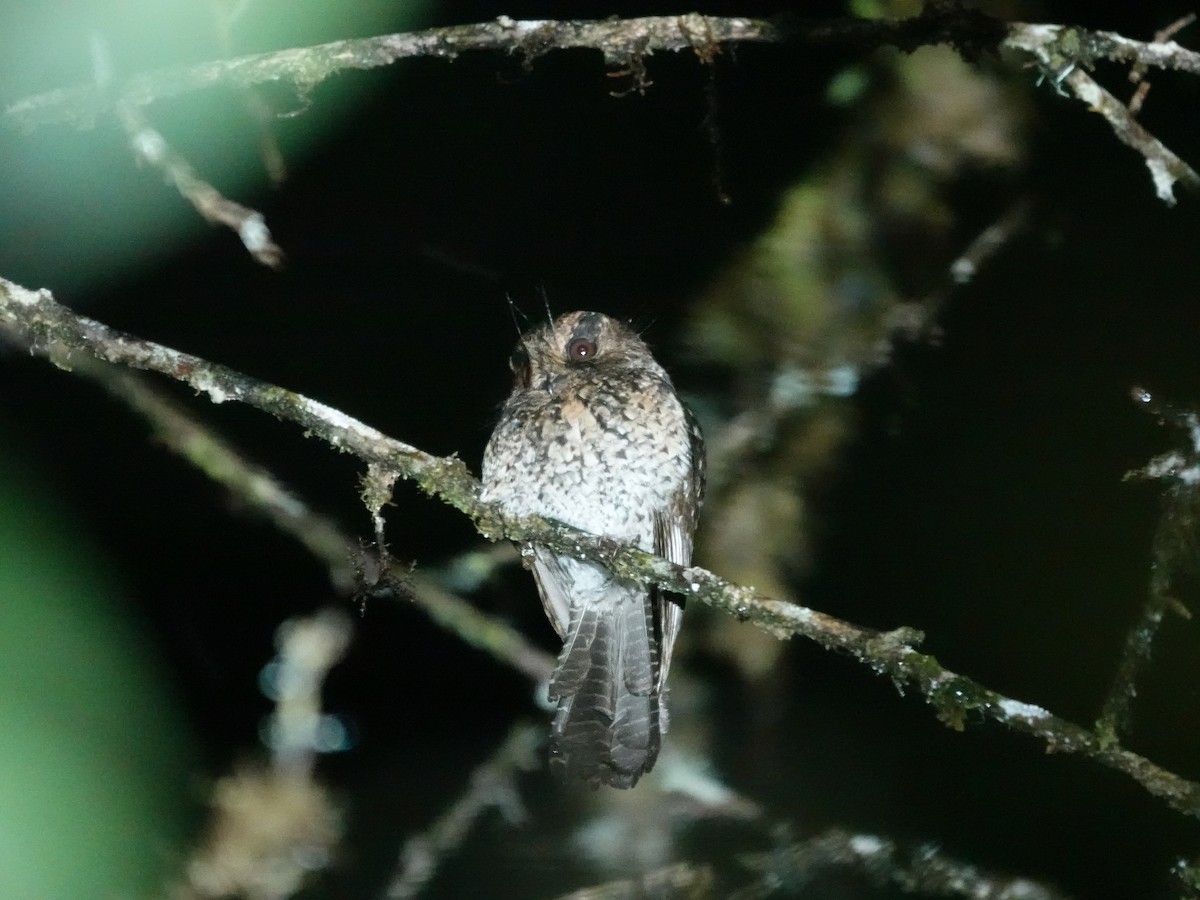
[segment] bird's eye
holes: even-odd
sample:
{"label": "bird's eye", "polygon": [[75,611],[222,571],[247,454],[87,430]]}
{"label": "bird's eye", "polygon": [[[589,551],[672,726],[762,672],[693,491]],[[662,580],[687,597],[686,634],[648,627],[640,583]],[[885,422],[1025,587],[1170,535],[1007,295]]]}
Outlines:
{"label": "bird's eye", "polygon": [[576,337],[567,346],[567,355],[570,360],[575,361],[584,361],[592,359],[597,352],[597,347],[595,342],[589,339],[581,337]]}

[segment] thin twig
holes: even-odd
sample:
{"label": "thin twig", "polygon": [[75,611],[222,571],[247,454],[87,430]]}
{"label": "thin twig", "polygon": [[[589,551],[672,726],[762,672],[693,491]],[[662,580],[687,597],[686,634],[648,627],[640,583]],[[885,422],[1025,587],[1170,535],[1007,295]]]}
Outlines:
{"label": "thin twig", "polygon": [[949,268],[949,277],[955,286],[961,286],[969,283],[988,261],[1029,224],[1032,203],[1027,196],[1015,201],[1005,212],[976,236],[959,257],[954,260]]}
{"label": "thin twig", "polygon": [[[278,528],[298,541],[326,567],[336,590],[345,596],[360,588],[354,573],[370,566],[361,547],[334,522],[311,509],[266,470],[251,463],[229,443],[136,374],[87,356],[72,360],[73,370],[95,381],[145,417],[154,428],[157,438]],[[414,571],[393,585],[398,595],[410,600],[440,626],[539,683],[549,678],[555,657],[530,643],[521,633],[505,623],[483,613],[440,584],[437,579]]]}
{"label": "thin twig", "polygon": [[345,596],[356,588],[354,559],[358,552],[357,544],[344,534],[334,521],[316,512],[279,481],[273,473],[251,462],[187,410],[141,376],[125,369],[85,357],[73,360],[73,369],[101,386],[143,416],[153,426],[155,437],[171,450],[185,459],[283,532],[296,540],[324,564],[335,590]]}
{"label": "thin twig", "polygon": [[1060,26],[1016,23],[1010,26],[1005,45],[1031,54],[1056,87],[1066,84],[1077,98],[1106,119],[1118,139],[1142,155],[1150,172],[1157,196],[1168,205],[1175,205],[1174,186],[1177,181],[1190,188],[1200,187],[1200,175],[1136,121],[1129,108],[1095,81],[1085,70],[1097,59],[1107,59],[1200,74],[1200,53],[1186,50],[1173,42],[1151,43],[1134,41],[1113,33],[1088,31]]}
{"label": "thin twig", "polygon": [[[1131,69],[1129,75],[1129,81],[1137,86],[1135,92],[1128,105],[1131,114],[1137,116],[1140,112],[1150,89],[1150,82],[1144,79],[1149,67],[1144,63],[1137,63]],[[1154,44],[1164,44],[1180,31],[1196,21],[1197,15],[1193,12],[1181,17],[1154,34]]]}
{"label": "thin twig", "polygon": [[694,50],[700,42],[755,42],[780,40],[779,30],[767,21],[744,18],[712,17],[689,15],[594,21],[519,21],[503,16],[494,21],[341,41],[137,74],[113,89],[103,91],[92,85],[57,89],[9,104],[3,115],[10,125],[26,129],[49,124],[71,124],[87,128],[119,102],[137,106],[218,85],[239,87],[275,82],[291,83],[303,95],[336,72],[384,67],[404,58],[430,57],[452,60],[463,52],[497,50],[531,59],[554,49],[599,49],[609,67],[624,68],[633,60],[658,51]]}
{"label": "thin twig", "polygon": [[333,446],[416,482],[422,489],[466,514],[485,537],[536,543],[562,554],[602,562],[618,576],[688,596],[753,623],[779,637],[801,635],[828,649],[844,652],[895,682],[897,688],[918,690],[946,724],[961,730],[973,716],[991,720],[1044,741],[1049,751],[1080,754],[1133,778],[1150,793],[1187,815],[1200,816],[1200,786],[1039,707],[1004,696],[942,666],[935,658],[915,651],[922,635],[911,627],[880,633],[799,605],[765,598],[751,588],[735,585],[700,567],[682,567],[645,552],[532,516],[513,520],[479,499],[480,485],[458,458],[440,458],[396,440],[326,405],[196,357],[110,329],[56,303],[48,291],[31,291],[0,278],[0,324],[21,337],[36,352],[67,369],[74,354],[87,353],[112,362],[159,371],[208,394],[215,402],[241,401],[295,423]]}
{"label": "thin twig", "polygon": [[526,815],[515,784],[516,773],[537,767],[536,749],[541,739],[542,727],[518,722],[491,757],[473,772],[464,794],[423,833],[408,839],[401,851],[399,865],[383,895],[388,900],[408,900],[419,895],[436,873],[437,867],[449,855],[457,851],[478,818],[491,809],[498,809],[509,823],[517,824],[525,820]]}
{"label": "thin twig", "polygon": [[170,147],[161,133],[151,126],[139,109],[131,104],[123,103],[118,106],[119,117],[129,136],[131,147],[139,160],[160,170],[207,222],[226,226],[237,234],[247,251],[261,264],[277,269],[284,263],[283,250],[275,243],[261,213],[226,198],[218,190],[198,176],[190,164]]}

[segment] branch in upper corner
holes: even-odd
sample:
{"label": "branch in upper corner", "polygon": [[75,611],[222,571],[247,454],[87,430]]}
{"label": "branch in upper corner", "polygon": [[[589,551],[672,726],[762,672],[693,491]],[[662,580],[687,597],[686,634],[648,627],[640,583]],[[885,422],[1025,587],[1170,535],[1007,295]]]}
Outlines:
{"label": "branch in upper corner", "polygon": [[1170,41],[1141,42],[1108,32],[1095,32],[1053,24],[1007,23],[956,3],[928,3],[920,15],[904,19],[863,19],[847,17],[821,20],[789,18],[772,21],[694,14],[597,21],[515,20],[503,16],[494,21],[354,39],[140,73],[116,85],[86,85],[57,89],[18,100],[7,106],[1,119],[13,128],[28,129],[55,123],[89,127],[121,103],[136,107],[222,84],[242,88],[257,84],[287,82],[303,95],[338,71],[384,67],[402,59],[429,57],[451,60],[467,51],[500,51],[530,59],[555,50],[590,49],[601,51],[609,68],[624,68],[653,52],[690,50],[706,61],[721,44],[805,42],[867,50],[890,45],[909,52],[922,47],[948,43],[969,58],[1002,45],[1029,53],[1057,72],[1068,62],[1102,59],[1200,74],[1200,54]]}
{"label": "branch in upper corner", "polygon": [[135,107],[219,84],[240,88],[271,82],[289,82],[302,96],[336,72],[353,69],[371,69],[414,57],[454,58],[462,52],[489,50],[521,55],[527,61],[554,50],[587,48],[601,51],[609,69],[644,75],[644,58],[656,51],[693,50],[702,61],[711,60],[717,48],[726,43],[790,41],[837,45],[864,50],[890,45],[909,52],[923,46],[949,44],[970,60],[1002,46],[1030,53],[1058,85],[1065,79],[1076,95],[1105,116],[1119,138],[1145,156],[1159,196],[1170,204],[1174,182],[1200,183],[1195,172],[1137,123],[1128,109],[1077,68],[1101,59],[1200,74],[1200,55],[1171,41],[1139,42],[1116,34],[1055,25],[1005,22],[959,4],[929,2],[919,15],[903,19],[758,20],[694,14],[599,21],[515,20],[503,16],[494,21],[328,43],[139,74],[116,86],[91,85],[58,89],[11,103],[1,120],[23,130],[57,122],[89,127],[115,107]]}
{"label": "branch in upper corner", "polygon": [[778,636],[802,635],[826,648],[840,650],[894,681],[898,689],[914,688],[935,708],[941,721],[960,730],[972,715],[987,718],[1043,740],[1051,751],[1081,754],[1131,777],[1151,793],[1185,814],[1200,816],[1200,785],[1175,775],[1089,731],[1030,704],[1008,698],[942,666],[937,659],[914,650],[922,635],[907,627],[883,633],[837,619],[816,610],[763,597],[753,589],[731,583],[700,567],[682,567],[646,552],[535,517],[513,520],[479,499],[480,485],[458,458],[439,458],[390,437],[324,404],[188,354],[117,331],[59,305],[47,291],[31,291],[0,278],[0,325],[35,351],[68,370],[74,355],[89,354],[110,362],[157,371],[188,384],[217,402],[240,401],[295,423],[332,446],[416,482],[423,490],[468,515],[486,538],[536,542],[562,554],[600,562],[622,577],[682,594],[752,622]]}
{"label": "branch in upper corner", "polygon": [[[1128,104],[1131,114],[1135,116],[1139,114],[1150,89],[1150,82],[1144,78],[1149,67],[1144,63],[1139,62],[1132,67],[1128,79],[1137,87]],[[1166,27],[1156,32],[1153,43],[1161,45],[1165,44],[1177,33],[1195,22],[1197,18],[1196,13],[1189,13],[1171,23]]]}
{"label": "branch in upper corner", "polygon": [[1170,207],[1175,204],[1174,185],[1178,182],[1191,189],[1200,188],[1200,177],[1195,170],[1164,145],[1137,121],[1122,102],[1102,87],[1080,68],[1076,67],[1064,79],[1078,99],[1088,104],[1092,110],[1101,114],[1108,122],[1117,138],[1142,155],[1150,172],[1157,196]]}
{"label": "branch in upper corner", "polygon": [[1076,97],[1105,118],[1118,139],[1142,155],[1150,172],[1157,196],[1169,205],[1175,205],[1174,185],[1178,182],[1189,188],[1200,188],[1200,175],[1139,123],[1123,103],[1097,83],[1085,70],[1098,58],[1200,74],[1200,54],[1186,49],[1173,42],[1151,43],[1134,41],[1112,33],[1086,31],[1058,26],[1014,23],[1004,45],[1031,54],[1058,91],[1064,82]]}

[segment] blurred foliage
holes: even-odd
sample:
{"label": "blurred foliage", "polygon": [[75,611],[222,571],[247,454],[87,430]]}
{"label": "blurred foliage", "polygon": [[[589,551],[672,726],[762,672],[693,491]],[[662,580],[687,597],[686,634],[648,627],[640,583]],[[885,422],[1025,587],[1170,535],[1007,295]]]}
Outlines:
{"label": "blurred foliage", "polygon": [[[949,47],[927,47],[910,54],[885,49],[832,75],[825,100],[845,113],[844,127],[823,161],[782,194],[774,222],[721,271],[697,300],[688,330],[688,345],[698,358],[731,374],[725,421],[710,453],[715,487],[707,501],[697,555],[701,562],[741,583],[755,585],[773,596],[794,600],[794,586],[810,560],[804,499],[807,488],[822,481],[852,426],[847,404],[824,402],[821,394],[840,396],[888,361],[896,335],[926,327],[944,292],[949,264],[972,237],[963,227],[955,197],[964,178],[1009,179],[1024,164],[1027,123],[1025,89],[1008,74],[967,64]],[[712,645],[754,679],[763,678],[782,649],[778,643],[724,619],[713,623]],[[855,4],[859,15],[912,15],[920,4]]]}
{"label": "blurred foliage", "polygon": [[[130,75],[162,68],[422,27],[428,6],[425,2],[341,4],[222,0],[75,0],[67,5],[10,6],[0,11],[0,102],[7,104],[41,92],[96,83],[118,84]],[[155,171],[137,167],[126,136],[108,119],[91,129],[45,128],[29,135],[0,132],[0,154],[5,160],[0,190],[10,208],[0,231],[10,263],[5,275],[40,283],[38,268],[52,257],[70,277],[56,276],[56,287],[93,288],[177,252],[182,242],[195,240],[211,228]],[[192,164],[198,176],[230,198],[249,205],[260,203],[263,190],[287,177],[282,161],[295,168],[386,83],[382,80],[342,76],[318,87],[319,104],[285,83],[238,91],[222,86],[146,107],[147,119],[174,150]]]}
{"label": "blurred foliage", "polygon": [[0,772],[0,897],[72,899],[159,894],[165,873],[177,864],[187,805],[188,736],[151,652],[120,608],[118,586],[86,538],[74,529],[67,506],[56,499],[51,485],[7,448],[0,458]]}

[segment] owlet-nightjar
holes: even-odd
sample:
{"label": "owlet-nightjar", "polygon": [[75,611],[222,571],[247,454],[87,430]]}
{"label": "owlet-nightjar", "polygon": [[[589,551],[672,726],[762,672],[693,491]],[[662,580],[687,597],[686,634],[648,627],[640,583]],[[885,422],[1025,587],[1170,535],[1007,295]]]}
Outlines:
{"label": "owlet-nightjar", "polygon": [[[563,315],[521,336],[510,360],[516,382],[484,454],[482,500],[497,503],[510,515],[537,515],[635,546],[683,565],[690,565],[695,525],[704,482],[703,442],[698,427],[677,396],[670,379],[638,334],[628,326],[601,313],[577,311]],[[667,724],[666,680],[683,610],[683,599],[615,576],[602,564],[574,559],[533,544],[526,554],[547,616],[564,642],[550,685],[550,700],[557,703],[550,753],[552,767],[570,779],[630,788],[654,765]]]}

